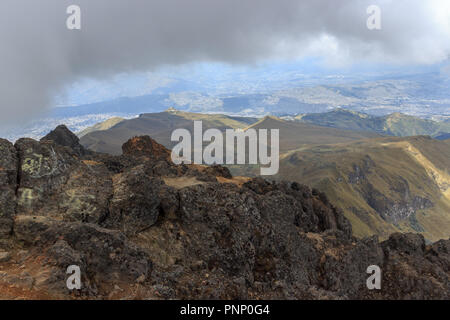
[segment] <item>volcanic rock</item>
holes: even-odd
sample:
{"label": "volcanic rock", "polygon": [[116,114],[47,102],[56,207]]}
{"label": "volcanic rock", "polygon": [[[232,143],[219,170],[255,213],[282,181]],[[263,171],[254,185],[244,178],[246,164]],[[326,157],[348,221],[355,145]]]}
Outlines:
{"label": "volcanic rock", "polygon": [[73,150],[77,154],[81,156],[87,153],[85,149],[79,142],[79,138],[73,133],[64,125],[60,125],[40,140],[43,141],[52,141],[57,144],[61,146],[65,146]]}
{"label": "volcanic rock", "polygon": [[127,156],[135,156],[133,157],[142,156],[146,156],[151,158],[154,160],[168,160],[171,158],[171,154],[169,150],[154,140],[147,136],[143,136],[139,137],[135,137],[129,140],[122,146],[123,154]]}
{"label": "volcanic rock", "polygon": [[17,152],[13,145],[8,141],[0,138],[0,238],[3,238],[7,236],[11,233],[12,229],[16,206],[16,193],[18,170],[18,165]]}
{"label": "volcanic rock", "polygon": [[[394,234],[387,240],[380,243],[377,237],[358,239],[353,237],[350,223],[322,192],[297,183],[268,181],[260,178],[235,179],[221,166],[175,165],[170,159],[170,152],[149,137],[134,137],[124,144],[121,157],[79,151],[72,135],[64,128],[57,128],[49,138],[39,142],[31,139],[19,139],[14,146],[5,140],[0,140],[0,241],[8,241],[11,260],[1,262],[0,295],[3,281],[13,282],[27,292],[44,292],[46,298],[145,299],[450,299],[450,239],[427,245],[420,234]],[[82,273],[82,289],[74,292],[66,288],[66,270],[69,265],[78,265]],[[366,285],[367,267],[378,265],[382,271],[382,290],[369,290]],[[21,265],[10,266],[11,261],[18,261]]]}

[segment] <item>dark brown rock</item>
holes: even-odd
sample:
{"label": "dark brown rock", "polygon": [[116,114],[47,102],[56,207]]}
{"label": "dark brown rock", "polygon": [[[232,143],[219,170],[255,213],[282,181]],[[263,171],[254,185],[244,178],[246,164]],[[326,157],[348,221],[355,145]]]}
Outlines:
{"label": "dark brown rock", "polygon": [[122,146],[123,154],[129,156],[146,156],[155,159],[170,160],[171,156],[171,152],[166,148],[152,139],[148,136],[143,136],[139,137],[135,137],[129,140]]}
{"label": "dark brown rock", "polygon": [[[260,178],[237,181],[232,178],[228,170],[219,166],[174,165],[170,160],[170,152],[148,137],[132,138],[123,146],[124,154],[118,157],[92,153],[81,154],[76,148],[75,139],[63,128],[58,128],[50,138],[39,142],[29,139],[21,139],[13,146],[5,140],[0,140],[0,187],[2,191],[0,201],[0,239],[13,242],[11,248],[24,247],[27,251],[26,257],[19,259],[19,252],[11,251],[12,261],[20,261],[31,273],[26,289],[40,289],[66,298],[70,296],[65,284],[67,265],[74,264],[81,267],[85,288],[76,294],[93,298],[135,298],[139,287],[139,298],[195,299],[450,299],[450,240],[442,240],[427,246],[423,237],[416,234],[395,234],[381,244],[376,237],[359,240],[352,237],[351,225],[339,209],[334,207],[322,192],[297,183],[268,181]],[[366,285],[367,269],[369,265],[378,265],[382,271],[382,290],[369,290]],[[44,271],[37,272],[34,260],[40,262]]]}
{"label": "dark brown rock", "polygon": [[60,125],[40,140],[41,141],[52,141],[58,145],[67,147],[74,151],[77,154],[81,156],[86,154],[88,152],[84,148],[79,142],[79,138],[73,133],[64,125]]}
{"label": "dark brown rock", "polygon": [[110,204],[109,215],[106,220],[104,225],[113,228],[123,230],[126,234],[131,235],[149,228],[155,224],[161,211],[161,200],[158,193],[164,184],[161,179],[147,176],[144,170],[144,166],[141,165],[125,172],[117,175],[113,179],[113,192]]}
{"label": "dark brown rock", "polygon": [[23,242],[25,246],[36,249],[49,247],[48,255],[55,260],[58,277],[54,278],[60,280],[59,287],[66,285],[64,280],[66,269],[71,264],[77,265],[81,268],[82,274],[98,287],[108,287],[108,284],[115,280],[129,281],[133,282],[141,276],[147,277],[151,269],[151,262],[148,256],[140,249],[128,241],[124,235],[120,232],[101,228],[93,224],[81,223],[67,223],[43,217],[21,216],[16,218],[15,229],[15,234],[18,240]]}
{"label": "dark brown rock", "polygon": [[13,145],[8,141],[0,138],[0,238],[6,237],[12,232],[13,220],[16,208],[16,196],[18,164],[17,153]]}

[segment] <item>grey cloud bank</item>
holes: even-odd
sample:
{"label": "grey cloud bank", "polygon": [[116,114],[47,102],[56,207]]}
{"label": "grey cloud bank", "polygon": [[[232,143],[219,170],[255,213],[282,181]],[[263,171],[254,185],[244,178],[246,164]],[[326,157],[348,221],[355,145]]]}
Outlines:
{"label": "grey cloud bank", "polygon": [[[307,1],[281,0],[154,0],[150,1],[136,0],[38,0],[1,0],[0,5],[0,99],[1,121],[9,122],[35,115],[51,105],[52,97],[61,91],[64,86],[84,77],[103,78],[122,72],[131,72],[153,69],[163,65],[180,64],[196,61],[218,61],[235,64],[251,64],[263,59],[280,58],[297,58],[303,56],[319,56],[332,65],[343,65],[360,60],[408,64],[424,63],[431,64],[446,60],[450,53],[450,6],[447,0],[398,0],[394,1],[324,0]],[[379,5],[382,11],[382,30],[371,31],[366,28],[366,8],[372,4]],[[80,5],[82,14],[82,30],[70,30],[66,29],[67,7],[73,4]]]}

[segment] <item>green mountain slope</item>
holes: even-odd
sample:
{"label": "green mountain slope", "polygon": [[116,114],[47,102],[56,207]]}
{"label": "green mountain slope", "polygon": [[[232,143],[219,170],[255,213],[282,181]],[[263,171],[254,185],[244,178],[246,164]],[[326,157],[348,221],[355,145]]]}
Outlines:
{"label": "green mountain slope", "polygon": [[371,116],[366,114],[343,109],[336,109],[326,113],[306,114],[297,116],[296,120],[301,122],[330,127],[353,130],[376,132],[382,134],[396,136],[408,136],[423,135],[438,136],[446,133],[450,133],[450,123],[446,122],[440,122],[423,119],[399,113],[395,113],[380,117]]}
{"label": "green mountain slope", "polygon": [[346,130],[341,129],[324,127],[301,122],[287,121],[274,117],[269,116],[262,119],[248,128],[258,129],[280,129],[280,152],[285,152],[308,145],[315,144],[332,144],[341,143],[377,137],[381,137],[379,134],[370,132]]}
{"label": "green mountain slope", "polygon": [[180,128],[184,128],[193,132],[193,120],[202,120],[204,130],[211,128],[216,128],[222,130],[230,128],[238,129],[244,129],[250,124],[258,120],[254,118],[245,118],[233,117],[217,114],[204,114],[184,112],[170,109],[164,112],[156,113],[143,114],[136,118],[122,121],[106,130],[93,131],[81,137],[80,141],[83,146],[94,151],[108,153],[115,155],[122,154],[121,145],[133,136],[149,135],[160,143],[169,148],[173,147],[175,143],[170,141],[171,135],[174,130]]}
{"label": "green mountain slope", "polygon": [[[169,110],[161,113],[144,114],[137,118],[122,121],[107,130],[91,132],[81,138],[82,144],[92,150],[116,154],[121,154],[121,144],[131,137],[138,135],[149,135],[170,149],[175,143],[170,141],[171,132],[178,128],[193,129],[193,120],[202,120],[204,129],[213,128],[224,130],[228,128],[280,129],[280,170],[278,175],[271,178],[295,181],[315,187],[327,194],[333,204],[342,209],[353,225],[354,234],[359,237],[376,234],[384,238],[396,231],[410,231],[422,233],[429,240],[448,238],[450,234],[450,140],[439,141],[425,136],[405,137],[387,137],[370,131],[362,125],[349,130],[314,125],[306,122],[285,121],[274,117],[266,117],[258,121],[252,118],[238,118],[221,115],[206,115]],[[260,173],[258,166],[230,166],[234,175],[254,176]],[[345,112],[348,123],[365,123],[352,121],[356,117],[365,120],[367,115]],[[388,128],[396,124],[395,114],[389,122],[385,122]]]}
{"label": "green mountain slope", "polygon": [[126,119],[119,117],[112,117],[114,118],[107,119],[107,120],[96,124],[81,131],[77,133],[77,136],[81,138],[82,137],[89,133],[96,131],[102,131],[107,130]]}
{"label": "green mountain slope", "polygon": [[360,237],[375,234],[385,237],[395,231],[409,231],[420,232],[429,240],[448,238],[450,232],[450,144],[425,137],[411,137],[409,138],[383,138],[345,144],[313,146],[285,154],[281,160],[278,178],[291,179],[314,186],[327,194],[332,202],[343,209],[346,216],[352,223],[355,235]]}

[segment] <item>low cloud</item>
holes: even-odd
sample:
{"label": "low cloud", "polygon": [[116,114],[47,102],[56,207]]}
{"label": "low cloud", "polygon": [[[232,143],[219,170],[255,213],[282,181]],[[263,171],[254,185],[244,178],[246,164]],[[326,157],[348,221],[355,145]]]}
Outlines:
{"label": "low cloud", "polygon": [[[344,65],[357,61],[367,61],[406,64],[432,64],[446,60],[450,53],[450,4],[445,0],[372,0],[319,0],[309,1],[287,0],[149,0],[1,0],[0,5],[0,105],[3,122],[10,122],[37,114],[52,104],[52,97],[60,92],[64,86],[82,78],[105,78],[118,73],[150,70],[165,65],[181,64],[199,61],[216,61],[234,64],[251,64],[264,59],[310,56],[322,57],[330,65]],[[80,5],[82,14],[82,30],[68,30],[66,26],[66,8],[73,4]],[[366,28],[366,8],[372,4],[380,5],[382,30],[371,31]]]}

